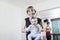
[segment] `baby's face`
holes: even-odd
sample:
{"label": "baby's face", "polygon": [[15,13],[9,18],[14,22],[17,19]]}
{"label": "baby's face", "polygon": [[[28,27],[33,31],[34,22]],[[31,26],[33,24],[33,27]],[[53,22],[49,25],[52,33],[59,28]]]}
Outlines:
{"label": "baby's face", "polygon": [[31,24],[32,24],[36,25],[37,23],[37,19],[33,19],[31,20]]}

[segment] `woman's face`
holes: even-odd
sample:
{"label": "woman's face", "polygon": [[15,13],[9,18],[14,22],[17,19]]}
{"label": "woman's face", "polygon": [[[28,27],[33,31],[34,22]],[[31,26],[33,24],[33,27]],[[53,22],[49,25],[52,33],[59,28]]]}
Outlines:
{"label": "woman's face", "polygon": [[35,15],[35,10],[31,8],[29,10],[28,8],[28,13],[27,13],[29,17],[34,17]]}
{"label": "woman's face", "polygon": [[49,24],[46,25],[49,26]]}

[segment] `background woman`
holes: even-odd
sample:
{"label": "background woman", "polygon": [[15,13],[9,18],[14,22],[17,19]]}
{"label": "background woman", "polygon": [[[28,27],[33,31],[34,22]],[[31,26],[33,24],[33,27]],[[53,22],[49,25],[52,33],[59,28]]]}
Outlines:
{"label": "background woman", "polygon": [[51,32],[50,34],[51,30],[50,25],[49,27],[50,22],[47,22],[47,25],[45,29],[46,29],[46,36],[47,40],[51,40]]}

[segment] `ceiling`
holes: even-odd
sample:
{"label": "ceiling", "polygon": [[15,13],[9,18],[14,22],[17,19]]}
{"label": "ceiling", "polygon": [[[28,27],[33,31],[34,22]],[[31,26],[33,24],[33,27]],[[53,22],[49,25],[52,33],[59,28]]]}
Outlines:
{"label": "ceiling", "polygon": [[20,7],[28,6],[29,5],[34,5],[45,1],[47,0],[0,0],[0,3],[2,1],[3,2],[10,3],[8,4],[14,5]]}

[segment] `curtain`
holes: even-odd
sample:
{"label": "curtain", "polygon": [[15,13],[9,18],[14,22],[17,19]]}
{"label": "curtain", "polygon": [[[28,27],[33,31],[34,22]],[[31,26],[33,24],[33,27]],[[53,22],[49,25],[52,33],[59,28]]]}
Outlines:
{"label": "curtain", "polygon": [[[60,34],[60,19],[54,19],[56,20],[52,20],[52,28],[53,34]],[[58,35],[59,36],[55,37],[56,40],[60,40],[60,36]],[[54,37],[54,36],[53,35],[53,37]]]}

